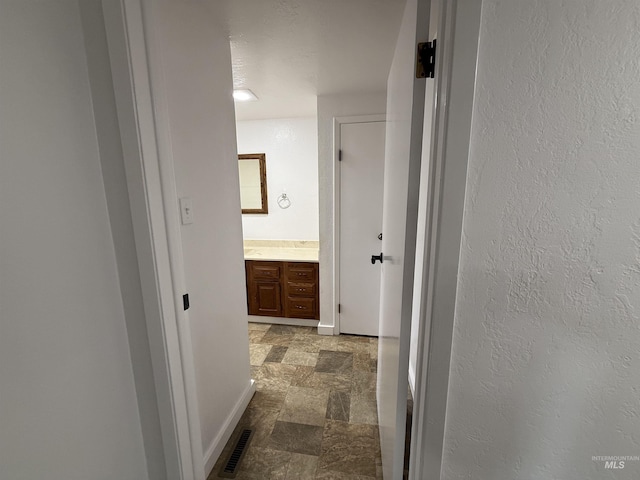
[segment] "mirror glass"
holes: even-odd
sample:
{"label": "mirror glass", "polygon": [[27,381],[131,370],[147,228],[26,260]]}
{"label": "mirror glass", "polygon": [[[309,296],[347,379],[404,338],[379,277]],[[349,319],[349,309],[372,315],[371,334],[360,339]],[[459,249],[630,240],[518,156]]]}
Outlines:
{"label": "mirror glass", "polygon": [[239,160],[239,175],[242,213],[268,213],[266,177],[266,158],[265,154],[244,154],[238,156]]}

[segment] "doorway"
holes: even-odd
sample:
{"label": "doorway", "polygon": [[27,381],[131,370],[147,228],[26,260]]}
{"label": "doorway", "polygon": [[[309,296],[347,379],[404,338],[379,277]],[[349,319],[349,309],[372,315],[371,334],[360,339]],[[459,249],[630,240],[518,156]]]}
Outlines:
{"label": "doorway", "polygon": [[[145,198],[141,200],[135,205],[143,205],[139,210],[143,212],[140,216],[141,218],[139,222],[136,222],[140,225],[148,225],[143,222],[145,215],[155,215],[154,219],[161,218],[157,223],[163,223],[160,221],[166,221],[169,227],[167,229],[169,233],[177,231],[178,221],[176,212],[171,209],[164,210],[162,205],[163,195],[165,196],[166,204],[171,206],[175,200],[175,195],[170,195],[176,190],[161,188],[158,187],[165,186],[160,183],[160,175],[151,176],[151,175],[146,168],[136,179],[141,179],[136,182],[132,181],[131,192],[144,191],[149,191],[144,188],[132,188],[141,185],[144,187],[152,186],[151,192],[155,195],[154,199],[156,200],[147,211],[143,207],[147,207],[144,203]],[[200,450],[200,446],[196,440],[198,435],[192,435],[193,437],[189,443],[189,434],[191,433],[188,428],[184,428],[186,423],[183,419],[188,409],[189,411],[190,417],[193,417],[190,422],[194,431],[198,429],[198,419],[203,417],[193,405],[178,405],[177,407],[182,409],[182,421],[177,422],[179,427],[182,429],[175,437],[179,437],[180,442],[175,441],[167,447],[168,450],[181,460],[188,460],[189,455],[193,454],[195,464],[202,462],[202,453],[197,451]],[[175,307],[176,313],[181,315],[180,319],[185,316],[180,302],[179,304],[180,296],[184,290],[179,288],[183,282],[177,282],[178,284],[177,289],[175,284],[172,284],[172,280],[177,280],[173,277],[171,272],[166,274],[157,276],[158,282],[161,286],[150,285],[150,295],[156,292],[160,292],[162,300],[166,300],[168,309]],[[177,370],[179,373],[184,365],[184,371],[188,374],[193,371],[193,365],[186,361],[185,360],[190,350],[190,345],[185,345],[184,342],[174,341],[160,351],[163,355],[165,352],[171,358],[167,362],[171,368],[172,372]],[[193,386],[189,381],[182,382],[182,379],[169,375],[161,376],[162,372],[158,368],[159,374],[158,384],[165,381],[177,390],[183,390],[180,392],[183,397],[194,397]],[[154,129],[154,119],[151,113],[152,109],[148,108],[149,115],[141,120],[137,120],[140,126],[148,135],[143,138],[149,140],[148,136],[153,140],[155,140],[155,131],[150,131],[149,126]],[[161,322],[157,325],[150,325],[150,329],[154,329],[150,334],[150,335],[158,333],[160,334],[164,333],[163,330],[167,325],[171,325],[170,319],[165,315],[161,315]],[[154,99],[154,101],[159,103],[161,108],[163,105],[163,96],[162,94],[165,89],[161,83],[160,86],[156,80],[153,83],[154,88],[158,90],[159,94]],[[163,250],[150,248],[148,253],[144,259],[146,260],[150,259],[150,265],[157,257],[157,252],[160,251],[169,250],[165,244],[159,245],[165,249]],[[154,247],[157,247],[159,243],[166,242],[166,235],[157,234],[159,235],[150,235],[150,239],[149,243]],[[135,64],[136,68],[140,67],[135,73],[141,72],[138,76],[143,76],[147,74],[147,70],[148,66],[146,61],[141,61],[147,59],[142,59],[140,62]],[[444,394],[446,396],[446,383],[449,377],[443,376],[439,385],[433,385],[431,381],[428,389],[425,386],[425,390],[433,390],[436,386],[441,387],[444,382],[444,388],[439,388]],[[135,30],[130,26],[133,24],[127,24],[127,28],[132,30],[130,33],[138,33],[138,35],[133,38],[137,41],[136,46],[140,46],[141,43],[144,48],[144,40],[139,34],[142,29]],[[160,135],[157,137],[164,141],[157,146],[161,152],[165,154],[170,150],[168,145],[166,145],[166,136]],[[450,332],[444,332],[444,334],[438,336],[438,339],[442,342],[443,348],[447,343],[450,345]],[[170,410],[177,411],[175,399],[169,398],[167,402]],[[448,242],[447,246],[452,247],[447,250],[447,253],[451,253],[450,257],[455,256],[455,246],[454,242]],[[203,469],[198,465],[190,469],[195,473],[195,477],[199,478]],[[146,167],[148,163],[158,162],[156,158],[150,158],[148,155],[143,159],[145,162],[144,166]],[[223,436],[218,435],[216,438],[216,443],[214,448],[209,451],[213,454],[221,443],[219,441]],[[459,235],[456,236],[457,232],[453,231],[457,225],[458,217],[453,218],[455,221],[456,225],[452,225],[452,235],[449,237],[454,237],[459,239]],[[427,412],[427,417],[432,418],[443,410],[439,408],[438,412]],[[173,160],[171,156],[166,155],[164,162],[170,166]],[[446,311],[447,315],[439,315],[443,320],[441,321],[448,321],[452,316],[447,314],[450,312]],[[467,116],[470,118],[470,114],[466,110],[460,114],[465,120]],[[450,269],[454,274],[455,266],[455,262],[445,263],[449,269],[449,265],[454,265]],[[173,322],[181,326],[183,330],[189,327],[183,327],[187,322]],[[157,45],[155,45],[155,49],[152,49],[152,52],[156,57],[158,52]],[[160,126],[169,129],[168,122],[161,123]],[[182,335],[180,340],[184,337],[188,337],[188,332],[181,331]],[[193,131],[202,131],[202,129],[193,129],[189,130],[188,134],[191,135]],[[233,157],[233,155],[228,152],[222,152],[225,153],[226,158]],[[174,251],[178,248],[173,242],[170,247]],[[215,149],[204,149],[208,155]],[[190,464],[182,468],[183,471],[189,470]],[[136,97],[135,102],[142,102],[141,97]],[[144,51],[145,48],[135,49],[135,52]],[[183,478],[192,478],[191,475],[184,474]],[[152,68],[160,62],[151,62]],[[436,341],[434,336],[431,336],[431,342],[434,343]],[[237,251],[235,255],[239,258],[241,252]],[[455,206],[452,201],[452,210],[456,210]],[[455,296],[455,290],[449,289],[449,293],[453,292]],[[447,118],[443,116],[442,122],[443,124]],[[213,425],[213,422],[208,422],[207,426]],[[211,82],[209,82],[206,88],[210,88]],[[174,334],[172,338],[178,337],[178,334]],[[443,103],[446,98],[446,95],[443,95]],[[420,392],[420,384],[416,387]],[[417,372],[417,375],[420,379],[420,372]],[[228,426],[229,422],[225,423],[225,428]],[[184,445],[184,448],[180,449],[180,445]],[[435,282],[430,282],[430,285],[434,285]],[[416,423],[425,423],[423,420]],[[174,125],[182,125],[179,123],[174,123]],[[447,342],[447,336],[449,335],[449,342]],[[444,399],[444,405],[446,405],[446,398]],[[453,41],[448,44],[453,46]],[[183,92],[188,91],[185,89],[180,91]],[[430,374],[430,378],[434,378],[434,376]],[[188,400],[181,403],[189,403]],[[152,101],[148,103],[155,105]],[[157,110],[154,110],[155,114],[157,115]],[[169,437],[169,435],[162,435],[165,437]],[[432,307],[432,311],[437,309]],[[417,363],[421,363],[419,358]],[[425,383],[422,379],[420,383]],[[175,464],[180,464],[176,460]],[[448,293],[447,298],[451,297]],[[232,412],[235,414],[237,409]],[[208,130],[210,132],[216,129]],[[236,249],[239,250],[239,246],[237,246]],[[208,405],[213,405],[213,403],[209,403]],[[212,458],[212,455],[207,455],[211,458]],[[181,465],[186,465],[186,463],[182,463]],[[228,121],[227,117],[224,122]],[[464,131],[461,133],[469,133]],[[155,144],[151,145],[155,148]],[[464,170],[461,174],[465,174]],[[164,227],[164,223],[160,226]],[[168,239],[172,241],[176,239]],[[129,15],[129,20],[132,18]],[[170,178],[168,183],[171,183]],[[157,230],[160,234],[160,229]],[[444,229],[439,231],[441,232],[445,230]],[[156,129],[158,124],[156,123]],[[444,185],[448,187],[448,184]],[[429,265],[433,265],[434,262]],[[223,338],[221,335],[219,338]],[[157,360],[155,363],[159,363]],[[464,86],[467,87],[466,83]],[[202,29],[208,31],[210,30]],[[149,97],[144,97],[145,99]],[[146,271],[142,273],[147,273]]]}
{"label": "doorway", "polygon": [[340,146],[336,169],[336,201],[338,214],[336,220],[338,236],[336,260],[336,296],[338,300],[338,322],[340,333],[378,337],[378,326],[380,295],[380,263],[372,264],[371,255],[381,250],[384,173],[385,131],[384,115],[336,118],[336,144]]}

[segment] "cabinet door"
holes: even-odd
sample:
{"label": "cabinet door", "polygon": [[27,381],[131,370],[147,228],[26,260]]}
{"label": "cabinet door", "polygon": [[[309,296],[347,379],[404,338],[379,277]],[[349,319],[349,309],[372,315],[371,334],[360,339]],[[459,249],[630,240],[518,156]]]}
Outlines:
{"label": "cabinet door", "polygon": [[253,280],[249,285],[249,314],[253,315],[274,316],[278,317],[283,315],[282,296],[282,288],[280,282]]}
{"label": "cabinet door", "polygon": [[250,315],[274,316],[279,317],[283,316],[284,312],[283,303],[283,288],[282,284],[283,266],[282,262],[260,261],[246,261],[246,268],[248,303],[248,311]]}

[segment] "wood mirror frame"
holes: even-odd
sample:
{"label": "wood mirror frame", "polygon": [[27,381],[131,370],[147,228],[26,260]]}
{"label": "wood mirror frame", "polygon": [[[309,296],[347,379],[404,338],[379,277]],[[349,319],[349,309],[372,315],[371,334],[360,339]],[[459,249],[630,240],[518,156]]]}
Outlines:
{"label": "wood mirror frame", "polygon": [[260,179],[261,199],[261,208],[255,209],[242,209],[242,214],[268,214],[267,180],[266,177],[266,154],[262,153],[257,153],[253,154],[238,154],[238,160],[259,160]]}

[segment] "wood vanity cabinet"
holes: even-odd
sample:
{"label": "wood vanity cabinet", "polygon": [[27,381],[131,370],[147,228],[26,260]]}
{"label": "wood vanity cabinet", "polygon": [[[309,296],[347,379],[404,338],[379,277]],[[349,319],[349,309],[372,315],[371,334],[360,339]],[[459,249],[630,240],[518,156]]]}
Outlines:
{"label": "wood vanity cabinet", "polygon": [[310,262],[286,262],[245,260],[248,302],[248,311],[250,315],[257,315],[279,317],[309,319],[319,319],[319,277],[318,264]]}

